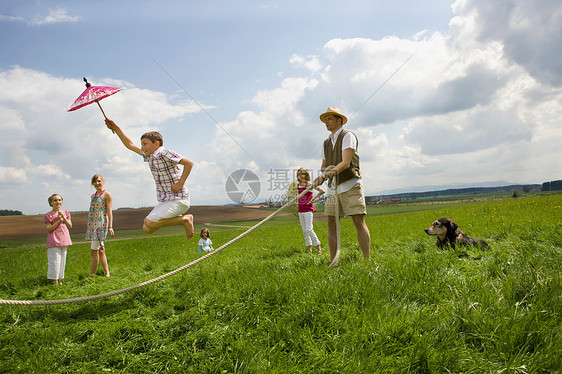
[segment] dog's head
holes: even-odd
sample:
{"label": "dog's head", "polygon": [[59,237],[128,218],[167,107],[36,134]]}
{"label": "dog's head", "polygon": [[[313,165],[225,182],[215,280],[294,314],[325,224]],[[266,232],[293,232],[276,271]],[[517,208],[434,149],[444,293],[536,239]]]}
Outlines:
{"label": "dog's head", "polygon": [[440,238],[444,238],[449,235],[454,233],[458,229],[458,225],[452,220],[446,217],[444,217],[434,221],[432,225],[424,230],[427,234],[433,236],[437,236]]}

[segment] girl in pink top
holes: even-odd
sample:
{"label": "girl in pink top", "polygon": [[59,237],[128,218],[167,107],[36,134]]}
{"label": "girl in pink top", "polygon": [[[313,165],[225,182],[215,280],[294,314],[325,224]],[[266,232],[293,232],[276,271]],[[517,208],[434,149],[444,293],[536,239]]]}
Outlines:
{"label": "girl in pink top", "polygon": [[46,225],[47,235],[47,250],[48,266],[47,279],[51,279],[54,285],[62,285],[62,280],[64,276],[67,248],[68,246],[72,245],[69,230],[72,226],[70,212],[61,210],[63,199],[59,194],[52,194],[48,200],[49,204],[52,208],[51,212],[47,212],[44,217],[44,222]]}
{"label": "girl in pink top", "polygon": [[[313,198],[313,192],[309,191],[300,198],[298,202],[298,213],[299,219],[304,236],[306,246],[308,251],[312,253],[312,244],[316,247],[319,255],[322,251],[319,240],[313,229],[313,214],[316,210],[313,205],[314,200],[323,194],[324,192],[320,187],[314,187],[318,192],[317,196]],[[307,188],[311,185],[309,171],[305,168],[300,168],[297,172],[297,178],[298,182],[297,187],[299,195]]]}

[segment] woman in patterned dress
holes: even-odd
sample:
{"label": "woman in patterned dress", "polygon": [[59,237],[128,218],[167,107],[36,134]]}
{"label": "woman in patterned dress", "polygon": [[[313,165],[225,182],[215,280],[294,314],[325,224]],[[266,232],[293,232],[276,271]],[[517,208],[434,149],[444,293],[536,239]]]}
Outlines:
{"label": "woman in patterned dress", "polygon": [[97,191],[91,196],[91,200],[88,218],[86,234],[86,240],[91,241],[91,264],[89,277],[94,276],[100,263],[106,277],[110,277],[107,260],[105,252],[104,241],[108,233],[114,238],[114,232],[112,226],[113,221],[112,210],[112,197],[110,193],[102,188],[105,182],[101,175],[97,174],[92,177],[91,182],[92,185]]}

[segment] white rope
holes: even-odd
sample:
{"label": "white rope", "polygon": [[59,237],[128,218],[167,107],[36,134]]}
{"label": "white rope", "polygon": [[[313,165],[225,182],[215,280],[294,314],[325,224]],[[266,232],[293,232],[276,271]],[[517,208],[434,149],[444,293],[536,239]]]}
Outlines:
{"label": "white rope", "polygon": [[283,206],[244,232],[215,250],[177,269],[158,277],[136,285],[118,290],[96,295],[68,299],[48,300],[0,300],[0,305],[51,305],[76,303],[104,298],[124,293],[138,289],[163,280],[193,266],[211,257],[250,233],[264,224],[289,206],[294,201],[298,199],[311,190],[311,189],[316,187],[316,184],[311,184],[309,187],[289,201]]}

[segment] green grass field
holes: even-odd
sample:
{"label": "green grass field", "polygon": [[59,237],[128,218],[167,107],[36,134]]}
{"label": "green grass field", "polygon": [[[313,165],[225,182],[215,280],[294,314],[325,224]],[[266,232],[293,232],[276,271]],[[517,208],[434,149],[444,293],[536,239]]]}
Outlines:
{"label": "green grass field", "polygon": [[[372,237],[371,262],[363,261],[350,219],[342,220],[342,252],[339,266],[330,269],[327,243],[322,256],[306,253],[298,220],[290,215],[268,223],[214,256],[166,280],[129,293],[89,302],[49,306],[0,306],[0,372],[19,373],[367,373],[562,373],[562,194],[532,198],[408,207],[370,207],[367,223]],[[3,243],[0,253],[0,299],[41,300],[80,297],[117,290],[157,277],[198,258],[196,238],[187,241],[181,233],[168,232],[162,237],[151,237],[130,231],[128,240],[108,241],[107,250],[112,277],[87,278],[90,260],[88,243],[76,244],[69,249],[64,287],[54,287],[47,282],[45,240]],[[493,248],[485,251],[475,249],[437,250],[434,239],[422,231],[441,215],[453,218],[468,235],[485,239]],[[242,228],[211,230],[215,249],[242,232]],[[327,242],[326,223],[317,223],[314,227],[323,244]]]}

